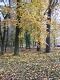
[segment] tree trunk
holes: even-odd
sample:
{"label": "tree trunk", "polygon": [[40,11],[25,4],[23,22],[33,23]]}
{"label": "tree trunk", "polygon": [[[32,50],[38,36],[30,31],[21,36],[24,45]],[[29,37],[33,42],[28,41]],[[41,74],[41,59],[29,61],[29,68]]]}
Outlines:
{"label": "tree trunk", "polygon": [[23,48],[23,39],[20,39],[20,48]]}
{"label": "tree trunk", "polygon": [[15,44],[14,55],[19,55],[19,36],[18,38],[20,30],[20,29],[17,25],[16,27],[16,31],[15,38]]}
{"label": "tree trunk", "polygon": [[[0,24],[0,33],[1,45],[1,55],[3,55],[5,51],[4,49],[5,47],[5,37],[6,31],[5,22],[4,25],[4,31],[2,35],[1,28],[1,23]],[[0,17],[0,22],[1,22],[1,18]]]}
{"label": "tree trunk", "polygon": [[[3,55],[5,51],[5,37],[6,31],[6,27],[5,27],[4,28],[3,36],[1,42],[2,40],[1,49],[1,55]],[[5,25],[4,23],[4,27]]]}
{"label": "tree trunk", "polygon": [[26,49],[30,49],[30,34],[28,30],[26,30],[25,38],[26,42]]}
{"label": "tree trunk", "polygon": [[8,44],[8,32],[9,28],[7,26],[7,29],[6,33],[7,31],[6,36],[5,48],[5,52],[6,52]]}
{"label": "tree trunk", "polygon": [[41,45],[39,41],[37,44],[37,51],[40,51],[41,47]]}
{"label": "tree trunk", "polygon": [[1,55],[3,55],[5,51],[4,47],[5,49],[5,43],[4,45],[5,41],[5,38],[3,41],[2,39],[1,51]]}
{"label": "tree trunk", "polygon": [[[15,46],[14,51],[14,55],[19,55],[19,39],[18,35],[19,37],[20,28],[18,27],[18,23],[16,27],[16,28],[15,41]],[[18,2],[20,2],[20,0],[17,0],[17,9],[18,7]],[[18,19],[20,19],[18,15],[17,18],[20,23],[20,20]]]}
{"label": "tree trunk", "polygon": [[[47,42],[46,47],[46,52],[49,53],[50,51],[50,25],[51,24],[47,23],[47,30],[46,30],[48,33],[48,35],[46,39],[46,44]],[[47,15],[47,21],[50,22],[51,22],[51,6],[49,4],[48,14],[47,12],[48,17]],[[51,2],[50,3],[51,5]]]}

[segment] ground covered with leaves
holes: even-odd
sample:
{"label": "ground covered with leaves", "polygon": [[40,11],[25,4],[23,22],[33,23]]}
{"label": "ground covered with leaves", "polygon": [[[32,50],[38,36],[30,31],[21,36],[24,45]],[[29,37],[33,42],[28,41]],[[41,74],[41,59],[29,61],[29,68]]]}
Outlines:
{"label": "ground covered with leaves", "polygon": [[24,53],[21,52],[19,56],[12,56],[12,54],[7,53],[1,56],[0,57],[0,80],[60,80],[60,50],[56,49],[54,50],[56,51],[51,51],[50,53],[46,53],[40,52],[42,53],[38,52],[32,52],[28,51],[30,52],[27,51]]}

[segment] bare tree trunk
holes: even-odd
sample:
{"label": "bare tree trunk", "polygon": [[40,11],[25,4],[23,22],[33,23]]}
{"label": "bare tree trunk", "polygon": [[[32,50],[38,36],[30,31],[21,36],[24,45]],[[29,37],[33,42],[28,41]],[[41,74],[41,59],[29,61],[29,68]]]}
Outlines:
{"label": "bare tree trunk", "polygon": [[14,55],[19,55],[19,36],[18,38],[20,30],[18,27],[19,26],[16,26],[16,30],[15,39],[15,44]]}
{"label": "bare tree trunk", "polygon": [[30,34],[28,30],[26,30],[25,38],[26,44],[26,49],[30,49]]}
{"label": "bare tree trunk", "polygon": [[8,41],[8,31],[9,29],[7,25],[6,37],[5,48],[5,53],[7,51]]}
{"label": "bare tree trunk", "polygon": [[[46,44],[47,42],[46,47],[46,52],[50,53],[48,52],[50,52],[50,25],[51,24],[47,23],[47,30],[46,30],[48,33],[48,35],[46,39]],[[51,1],[49,1],[49,6],[47,15],[49,15],[47,17],[47,21],[50,22],[51,22]]]}
{"label": "bare tree trunk", "polygon": [[[4,25],[4,29],[3,27],[4,31],[2,34],[1,27],[1,23],[0,24],[0,33],[1,45],[1,55],[3,55],[5,51],[4,47],[5,49],[5,37],[6,31],[5,22]],[[1,18],[0,17],[0,22],[1,22]]]}
{"label": "bare tree trunk", "polygon": [[[17,23],[16,29],[15,40],[15,46],[14,51],[14,55],[19,55],[19,39],[18,35],[19,37],[20,27],[19,29],[18,25]],[[21,1],[19,0],[17,0],[17,3]],[[17,17],[17,18],[19,22],[18,15]],[[18,9],[18,4],[17,7]]]}
{"label": "bare tree trunk", "polygon": [[1,54],[2,56],[5,52],[5,40],[6,28],[4,23],[4,30],[2,38],[1,42],[2,40],[1,47]]}
{"label": "bare tree trunk", "polygon": [[[6,53],[8,42],[8,31],[9,29],[7,25],[6,35],[6,39],[5,46],[5,51]],[[9,7],[10,9],[11,5],[10,2],[11,4],[10,0],[9,1]],[[10,20],[11,16],[10,18],[10,12],[8,16]]]}

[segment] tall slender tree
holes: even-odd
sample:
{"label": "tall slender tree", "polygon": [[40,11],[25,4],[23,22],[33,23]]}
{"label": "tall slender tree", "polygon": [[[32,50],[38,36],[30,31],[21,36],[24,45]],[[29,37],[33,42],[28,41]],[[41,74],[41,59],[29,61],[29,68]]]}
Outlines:
{"label": "tall slender tree", "polygon": [[[7,25],[6,28],[7,26],[6,31],[6,36],[5,47],[5,53],[7,51],[8,41],[8,40],[9,28]],[[10,15],[12,14],[9,13],[8,18],[10,19],[11,18]],[[11,8],[10,1],[10,0],[9,1],[9,8]]]}
{"label": "tall slender tree", "polygon": [[[46,40],[47,45],[46,46],[46,52],[50,52],[50,24],[47,23],[47,30],[46,30],[48,33]],[[51,22],[51,6],[52,0],[49,0],[49,5],[47,15],[48,15],[47,18],[47,22]]]}
{"label": "tall slender tree", "polygon": [[[48,11],[47,14],[47,22],[51,22],[51,13],[52,13],[51,9],[53,9],[56,5],[58,2],[58,0],[54,0],[53,2],[53,0],[49,0],[49,5],[47,11]],[[49,23],[47,23],[47,30],[46,30],[48,33],[48,35],[46,39],[46,44],[47,42],[46,48],[46,52],[48,52],[49,54],[50,50],[50,27],[51,27]]]}
{"label": "tall slender tree", "polygon": [[[16,29],[15,40],[15,46],[14,51],[14,55],[19,55],[19,39],[18,35],[19,37],[20,27],[19,29],[18,25],[17,23]],[[18,4],[20,1],[21,0],[17,0],[17,7],[18,9]],[[17,16],[18,22],[19,20],[19,18],[18,20],[19,16]]]}
{"label": "tall slender tree", "polygon": [[1,18],[0,20],[0,33],[1,45],[1,53],[0,54],[3,55],[5,51],[4,47],[5,49],[5,42],[6,30],[5,24],[4,22],[3,32],[2,34],[1,22]]}

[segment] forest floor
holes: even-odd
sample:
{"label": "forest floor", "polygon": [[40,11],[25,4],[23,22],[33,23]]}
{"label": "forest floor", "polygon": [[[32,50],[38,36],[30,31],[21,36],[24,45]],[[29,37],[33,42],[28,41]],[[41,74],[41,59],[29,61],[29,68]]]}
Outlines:
{"label": "forest floor", "polygon": [[5,53],[4,55],[0,56],[0,80],[60,80],[60,48],[55,48],[54,50],[49,53],[38,52],[34,50],[30,50],[32,51],[28,50],[24,51],[25,50],[21,50],[21,54],[20,52],[19,56],[12,56],[13,53]]}

